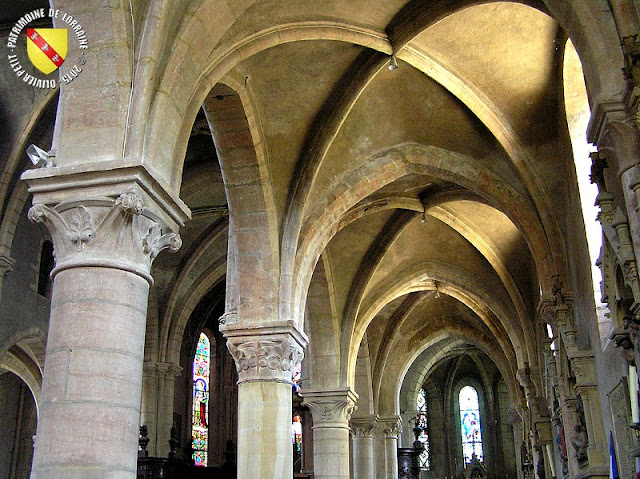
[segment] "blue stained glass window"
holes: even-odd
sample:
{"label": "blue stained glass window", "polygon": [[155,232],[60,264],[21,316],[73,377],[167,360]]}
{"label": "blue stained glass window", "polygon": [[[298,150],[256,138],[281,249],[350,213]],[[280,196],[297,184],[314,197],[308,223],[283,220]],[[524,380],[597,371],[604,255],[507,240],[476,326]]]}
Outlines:
{"label": "blue stained glass window", "polygon": [[482,436],[478,396],[477,392],[472,386],[464,386],[459,393],[459,399],[461,423],[462,446],[465,465],[471,463],[473,459],[474,454],[479,461],[483,462]]}
{"label": "blue stained glass window", "polygon": [[417,439],[423,444],[424,449],[419,458],[420,464],[420,468],[423,470],[428,470],[430,466],[429,436],[428,435],[427,410],[426,392],[421,388],[419,391],[417,401],[417,425],[423,429]]}
{"label": "blue stained glass window", "polygon": [[292,381],[294,390],[299,393],[300,389],[299,382],[301,378],[301,362],[298,362],[296,365],[292,374]]}
{"label": "blue stained glass window", "polygon": [[203,333],[201,333],[198,341],[193,363],[193,397],[192,420],[192,448],[193,452],[192,456],[196,466],[207,466],[208,436],[208,410],[209,398],[210,350],[210,339]]}

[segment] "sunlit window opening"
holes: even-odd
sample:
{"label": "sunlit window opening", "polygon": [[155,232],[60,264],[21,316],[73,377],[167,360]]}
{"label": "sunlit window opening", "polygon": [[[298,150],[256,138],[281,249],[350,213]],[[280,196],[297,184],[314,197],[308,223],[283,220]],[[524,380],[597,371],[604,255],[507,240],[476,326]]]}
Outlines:
{"label": "sunlit window opening", "polygon": [[595,264],[599,256],[602,245],[602,230],[600,225],[597,221],[598,209],[595,205],[598,187],[590,182],[591,162],[589,153],[596,150],[587,141],[586,132],[590,117],[590,112],[583,72],[581,63],[572,42],[568,39],[565,49],[563,75],[565,107],[572,146],[587,240],[590,258],[594,294],[601,336],[602,340],[607,339],[611,325],[611,320],[605,315],[609,310],[602,302],[601,282],[602,278],[601,271]]}
{"label": "sunlit window opening", "polygon": [[192,427],[192,456],[196,466],[207,466],[208,434],[208,417],[210,362],[210,339],[203,333],[201,333],[198,341],[193,363],[193,392]]}
{"label": "sunlit window opening", "polygon": [[421,388],[419,391],[416,404],[417,408],[417,425],[422,429],[418,439],[422,444],[424,448],[419,458],[420,463],[420,467],[422,470],[426,470],[430,468],[430,462],[429,439],[428,433],[427,410],[426,392]]}
{"label": "sunlit window opening", "polygon": [[483,462],[483,456],[482,437],[478,395],[476,390],[470,386],[466,386],[461,389],[459,395],[460,415],[462,439],[462,447],[465,466],[473,461],[474,454],[479,461]]}

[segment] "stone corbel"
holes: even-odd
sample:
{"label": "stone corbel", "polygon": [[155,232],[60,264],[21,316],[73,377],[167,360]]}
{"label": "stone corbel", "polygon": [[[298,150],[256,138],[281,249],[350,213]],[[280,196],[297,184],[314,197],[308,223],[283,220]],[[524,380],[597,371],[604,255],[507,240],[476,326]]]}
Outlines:
{"label": "stone corbel", "polygon": [[239,323],[233,324],[220,324],[220,330],[227,339],[227,346],[234,360],[239,377],[238,384],[249,382],[272,381],[292,384],[292,376],[296,366],[302,362],[304,349],[308,343],[306,335],[298,330],[292,322],[265,322],[264,324],[250,326]]}
{"label": "stone corbel", "polygon": [[14,259],[9,256],[4,254],[0,254],[0,278],[5,278],[12,270],[13,272],[13,267],[15,263],[15,259]]}
{"label": "stone corbel", "polygon": [[303,405],[307,406],[311,411],[314,425],[313,428],[337,428],[348,427],[349,422],[352,414],[355,410],[358,396],[354,391],[349,388],[339,388],[339,389],[313,390],[302,391],[303,401]]}

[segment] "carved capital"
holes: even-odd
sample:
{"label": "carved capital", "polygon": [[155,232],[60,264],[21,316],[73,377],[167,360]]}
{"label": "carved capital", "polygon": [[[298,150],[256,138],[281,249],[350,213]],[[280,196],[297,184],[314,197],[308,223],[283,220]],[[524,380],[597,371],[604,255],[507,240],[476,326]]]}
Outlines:
{"label": "carved capital", "polygon": [[388,416],[386,417],[380,417],[379,421],[383,428],[385,438],[392,438],[397,439],[398,435],[402,432],[402,420],[400,416]]}
{"label": "carved capital", "polygon": [[358,398],[357,394],[349,388],[344,389],[334,389],[310,391],[302,391],[303,404],[311,410],[314,424],[313,428],[347,428],[352,414],[356,408],[355,404]]}
{"label": "carved capital", "polygon": [[272,323],[254,327],[244,326],[240,324],[228,325],[221,324],[220,328],[227,339],[227,346],[235,362],[239,378],[238,383],[262,381],[274,381],[292,384],[292,375],[297,364],[301,363],[304,355],[303,351],[307,344],[306,336],[297,330],[291,322],[285,323]]}
{"label": "carved capital", "polygon": [[522,418],[521,414],[518,410],[518,409],[513,407],[509,409],[508,414],[508,422],[512,425],[518,425],[522,423]]}
{"label": "carved capital", "polygon": [[146,207],[142,198],[134,192],[125,192],[115,197],[91,197],[65,201],[52,206],[41,204],[34,204],[27,215],[31,221],[44,224],[48,229],[53,239],[56,265],[52,272],[52,276],[66,269],[77,267],[107,267],[120,269],[138,274],[151,282],[150,270],[152,262],[162,250],[177,251],[181,245],[180,235],[167,229],[160,218]]}
{"label": "carved capital", "polygon": [[352,418],[350,422],[351,432],[353,436],[357,438],[364,437],[373,437],[375,432],[378,427],[378,416],[370,416],[368,417],[364,417]]}
{"label": "carved capital", "polygon": [[590,351],[581,351],[570,358],[571,366],[576,378],[576,389],[579,393],[581,388],[595,387],[597,384],[594,358]]}

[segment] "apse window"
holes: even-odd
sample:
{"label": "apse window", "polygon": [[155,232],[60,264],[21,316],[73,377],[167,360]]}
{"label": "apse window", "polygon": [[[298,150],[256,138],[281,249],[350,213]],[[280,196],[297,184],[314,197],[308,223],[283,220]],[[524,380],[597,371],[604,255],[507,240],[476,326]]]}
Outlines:
{"label": "apse window", "polygon": [[193,362],[193,399],[192,422],[192,457],[196,466],[207,466],[208,459],[207,455],[208,447],[208,419],[210,362],[210,340],[204,333],[200,333]]}
{"label": "apse window", "polygon": [[465,466],[469,464],[474,460],[474,456],[481,462],[483,462],[483,458],[482,435],[480,417],[478,393],[472,386],[464,386],[459,393],[459,401],[462,439],[462,448]]}
{"label": "apse window", "polygon": [[428,470],[430,467],[430,462],[429,439],[428,433],[427,410],[427,403],[425,390],[421,388],[419,391],[417,399],[417,410],[416,421],[417,425],[421,430],[418,440],[421,442],[424,448],[419,458],[421,470]]}

